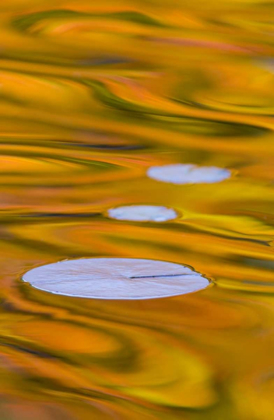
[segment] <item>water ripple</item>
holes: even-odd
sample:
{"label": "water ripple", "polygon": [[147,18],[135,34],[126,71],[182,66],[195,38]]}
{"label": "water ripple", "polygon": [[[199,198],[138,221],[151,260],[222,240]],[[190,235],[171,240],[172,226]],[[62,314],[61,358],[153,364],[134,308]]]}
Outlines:
{"label": "water ripple", "polygon": [[[147,420],[270,419],[273,412],[273,239],[274,235],[273,196],[273,110],[273,1],[250,0],[191,2],[141,0],[137,2],[104,0],[99,4],[86,0],[8,0],[0,5],[1,56],[0,61],[0,191],[0,252],[1,274],[0,301],[0,418],[4,420],[51,420],[98,419]],[[103,257],[114,258],[143,258],[186,264],[214,282],[214,286],[196,294],[147,301],[107,302],[53,295],[34,289],[19,279],[31,268],[66,259]],[[212,184],[173,185],[154,181],[146,176],[148,168],[179,164],[230,169],[232,176],[228,181]],[[174,209],[180,217],[161,223],[110,219],[108,210],[133,206]]]}

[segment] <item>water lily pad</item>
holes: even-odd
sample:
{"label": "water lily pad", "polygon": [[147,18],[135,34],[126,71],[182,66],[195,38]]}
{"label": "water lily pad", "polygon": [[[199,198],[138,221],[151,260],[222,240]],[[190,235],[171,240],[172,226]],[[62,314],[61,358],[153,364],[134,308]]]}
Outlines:
{"label": "water lily pad", "polygon": [[23,281],[30,283],[35,288],[56,294],[78,297],[102,299],[116,299],[123,300],[160,298],[185,294],[197,291],[205,288],[209,285],[209,281],[198,273],[183,265],[161,261],[142,259],[116,258],[92,258],[90,259],[84,259],[68,260],[35,268],[26,273],[23,277]]}
{"label": "water lily pad", "polygon": [[191,164],[168,164],[170,165],[156,166],[150,167],[147,172],[147,175],[151,178],[160,181],[175,184],[186,184],[209,183],[217,183],[229,178],[231,176],[231,172],[227,169],[215,167],[201,167]]}
{"label": "water lily pad", "polygon": [[143,205],[132,205],[128,206],[123,206],[111,209],[108,210],[108,217],[118,220],[130,221],[149,222],[147,221],[156,222],[162,222],[175,219],[178,215],[175,210],[163,206]]}

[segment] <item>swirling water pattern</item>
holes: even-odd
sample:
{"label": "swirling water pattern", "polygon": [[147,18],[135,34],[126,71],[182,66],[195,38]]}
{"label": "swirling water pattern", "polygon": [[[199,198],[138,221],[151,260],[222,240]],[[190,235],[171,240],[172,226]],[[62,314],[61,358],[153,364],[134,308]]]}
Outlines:
{"label": "swirling water pattern", "polygon": [[[0,3],[1,55],[0,59],[1,191],[1,251],[0,420],[158,419],[163,420],[268,420],[273,416],[274,356],[273,323],[274,319],[273,244],[274,225],[273,204],[274,123],[273,2],[269,0],[178,1],[172,0],[103,0],[98,4],[89,0],[9,0]],[[214,282],[215,286],[195,294],[147,301],[99,301],[51,295],[32,288],[20,280],[24,273],[34,267],[65,259],[97,256],[158,259],[191,266]],[[178,163],[228,168],[233,177],[216,184],[176,185],[158,182],[145,176],[149,167]],[[181,217],[165,223],[141,223],[114,220],[107,217],[108,209],[121,206],[146,204],[173,208]]]}

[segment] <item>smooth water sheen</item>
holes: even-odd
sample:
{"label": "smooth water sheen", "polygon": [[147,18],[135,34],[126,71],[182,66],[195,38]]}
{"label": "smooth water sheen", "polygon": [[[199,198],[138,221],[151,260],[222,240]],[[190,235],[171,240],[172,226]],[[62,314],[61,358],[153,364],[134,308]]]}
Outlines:
{"label": "smooth water sheen", "polygon": [[[1,230],[0,420],[270,420],[274,411],[274,280],[273,276],[274,196],[274,86],[273,2],[269,0],[176,1],[172,0],[54,0],[3,0],[0,5],[0,108],[1,140],[0,170],[1,190]],[[132,301],[95,300],[56,295],[38,290],[21,281],[23,274],[34,268],[63,260],[94,257],[139,258],[167,261],[188,266],[214,282],[214,286],[195,293],[170,298]],[[148,168],[175,164],[187,164],[225,169],[232,175],[221,182],[177,185],[148,178]],[[153,205],[175,210],[181,217],[163,223],[116,220],[108,217],[108,209],[131,205]]]}

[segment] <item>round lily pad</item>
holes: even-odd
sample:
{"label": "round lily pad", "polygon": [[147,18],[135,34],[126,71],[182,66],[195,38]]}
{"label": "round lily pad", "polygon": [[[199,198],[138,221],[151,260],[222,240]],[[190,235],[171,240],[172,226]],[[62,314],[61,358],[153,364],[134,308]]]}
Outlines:
{"label": "round lily pad", "polygon": [[173,209],[162,206],[144,205],[132,205],[128,206],[124,206],[113,208],[108,210],[108,217],[118,220],[130,221],[145,222],[162,222],[172,220],[178,217],[177,212]]}
{"label": "round lily pad", "polygon": [[147,175],[151,178],[160,181],[175,184],[181,184],[179,185],[187,184],[210,183],[217,183],[229,178],[231,176],[231,172],[227,169],[215,167],[201,167],[191,164],[168,164],[170,165],[156,166],[150,167],[147,172]]}
{"label": "round lily pad", "polygon": [[37,267],[27,272],[23,277],[23,281],[30,283],[34,287],[44,291],[62,295],[77,297],[101,299],[116,299],[123,300],[160,298],[185,294],[197,291],[205,288],[209,285],[209,281],[200,274],[183,265],[162,261],[143,259],[117,258],[92,258],[88,259],[82,259],[68,260]]}

